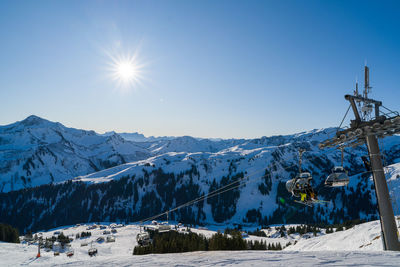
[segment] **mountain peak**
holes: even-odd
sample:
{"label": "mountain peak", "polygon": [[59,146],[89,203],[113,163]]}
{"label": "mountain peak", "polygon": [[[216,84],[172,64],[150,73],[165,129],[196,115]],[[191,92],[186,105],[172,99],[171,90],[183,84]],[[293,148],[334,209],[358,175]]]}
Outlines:
{"label": "mountain peak", "polygon": [[48,121],[42,118],[35,115],[30,115],[25,119],[20,122],[26,126],[30,126],[42,124],[44,122],[48,122]]}

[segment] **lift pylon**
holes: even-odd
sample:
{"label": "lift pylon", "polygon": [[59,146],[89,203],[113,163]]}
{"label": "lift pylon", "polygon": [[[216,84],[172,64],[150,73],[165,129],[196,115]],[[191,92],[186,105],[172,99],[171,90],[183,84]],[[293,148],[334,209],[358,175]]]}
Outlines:
{"label": "lift pylon", "polygon": [[[334,147],[355,147],[359,145],[366,144],[368,149],[378,205],[378,209],[380,217],[384,250],[400,251],[400,244],[398,238],[398,234],[397,227],[389,194],[388,186],[385,178],[380,151],[377,139],[392,135],[400,132],[400,117],[398,113],[389,110],[389,113],[384,113],[379,110],[383,102],[367,98],[371,88],[369,85],[369,68],[365,65],[365,88],[363,96],[359,95],[358,92],[353,95],[345,95],[345,99],[349,101],[356,119],[350,121],[350,127],[345,130],[339,130],[334,138],[326,140],[319,144],[319,148]],[[359,111],[355,102],[364,104]],[[372,114],[374,109],[374,117]]]}

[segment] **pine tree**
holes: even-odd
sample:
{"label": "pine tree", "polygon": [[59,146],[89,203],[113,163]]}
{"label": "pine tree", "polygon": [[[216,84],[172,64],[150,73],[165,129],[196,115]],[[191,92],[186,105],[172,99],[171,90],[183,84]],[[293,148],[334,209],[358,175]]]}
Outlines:
{"label": "pine tree", "polygon": [[12,227],[12,226],[5,224],[0,224],[0,241],[15,243],[19,243],[19,234],[17,229]]}

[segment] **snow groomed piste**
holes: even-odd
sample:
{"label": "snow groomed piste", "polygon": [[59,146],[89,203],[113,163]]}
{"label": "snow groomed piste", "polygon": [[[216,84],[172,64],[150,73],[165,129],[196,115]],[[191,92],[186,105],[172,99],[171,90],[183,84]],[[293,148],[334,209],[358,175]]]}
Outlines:
{"label": "snow groomed piste", "polygon": [[[348,265],[375,266],[398,266],[398,253],[382,252],[382,241],[380,237],[380,221],[373,221],[353,226],[347,230],[333,229],[333,233],[327,234],[325,228],[315,235],[311,233],[300,234],[296,233],[289,234],[289,228],[297,225],[285,225],[286,230],[283,237],[280,231],[282,225],[272,226],[268,229],[263,229],[267,237],[249,235],[243,239],[248,240],[262,240],[268,243],[281,243],[283,251],[218,251],[132,256],[133,247],[138,244],[135,238],[140,231],[140,225],[128,225],[101,223],[97,225],[91,224],[85,224],[58,228],[50,231],[34,233],[44,239],[62,234],[73,239],[65,249],[65,251],[74,251],[74,256],[68,257],[64,251],[55,257],[53,249],[48,250],[42,249],[40,258],[36,258],[37,248],[37,241],[24,241],[20,244],[0,243],[0,266],[52,266],[56,265],[79,266],[103,266],[107,265],[136,266],[174,266],[178,265],[197,266],[228,266],[232,265],[249,266],[264,266],[269,263],[273,266],[281,266],[289,264],[304,264],[304,266],[316,266],[326,264],[330,264],[338,266]],[[192,232],[211,237],[217,231],[204,228],[189,228]],[[99,238],[103,238],[108,236],[115,236],[115,242],[98,242]],[[99,251],[92,257],[87,253],[91,245]],[[76,234],[91,231],[91,236],[76,238]],[[117,232],[104,235],[104,231],[116,228]],[[187,227],[178,227],[178,231],[185,232]]]}

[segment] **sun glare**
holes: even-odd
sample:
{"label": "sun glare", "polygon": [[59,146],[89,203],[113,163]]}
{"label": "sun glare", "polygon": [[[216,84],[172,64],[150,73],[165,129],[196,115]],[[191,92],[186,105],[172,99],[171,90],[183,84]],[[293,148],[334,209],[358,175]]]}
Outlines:
{"label": "sun glare", "polygon": [[129,62],[120,62],[117,67],[117,73],[120,79],[126,82],[131,81],[129,80],[134,79],[135,75],[135,66]]}
{"label": "sun glare", "polygon": [[129,91],[139,86],[143,78],[143,70],[144,64],[141,64],[138,60],[138,54],[136,51],[135,53],[122,55],[122,54],[115,56],[109,54],[111,61],[109,64],[109,72],[111,77],[116,83],[118,89],[122,89],[125,91]]}

